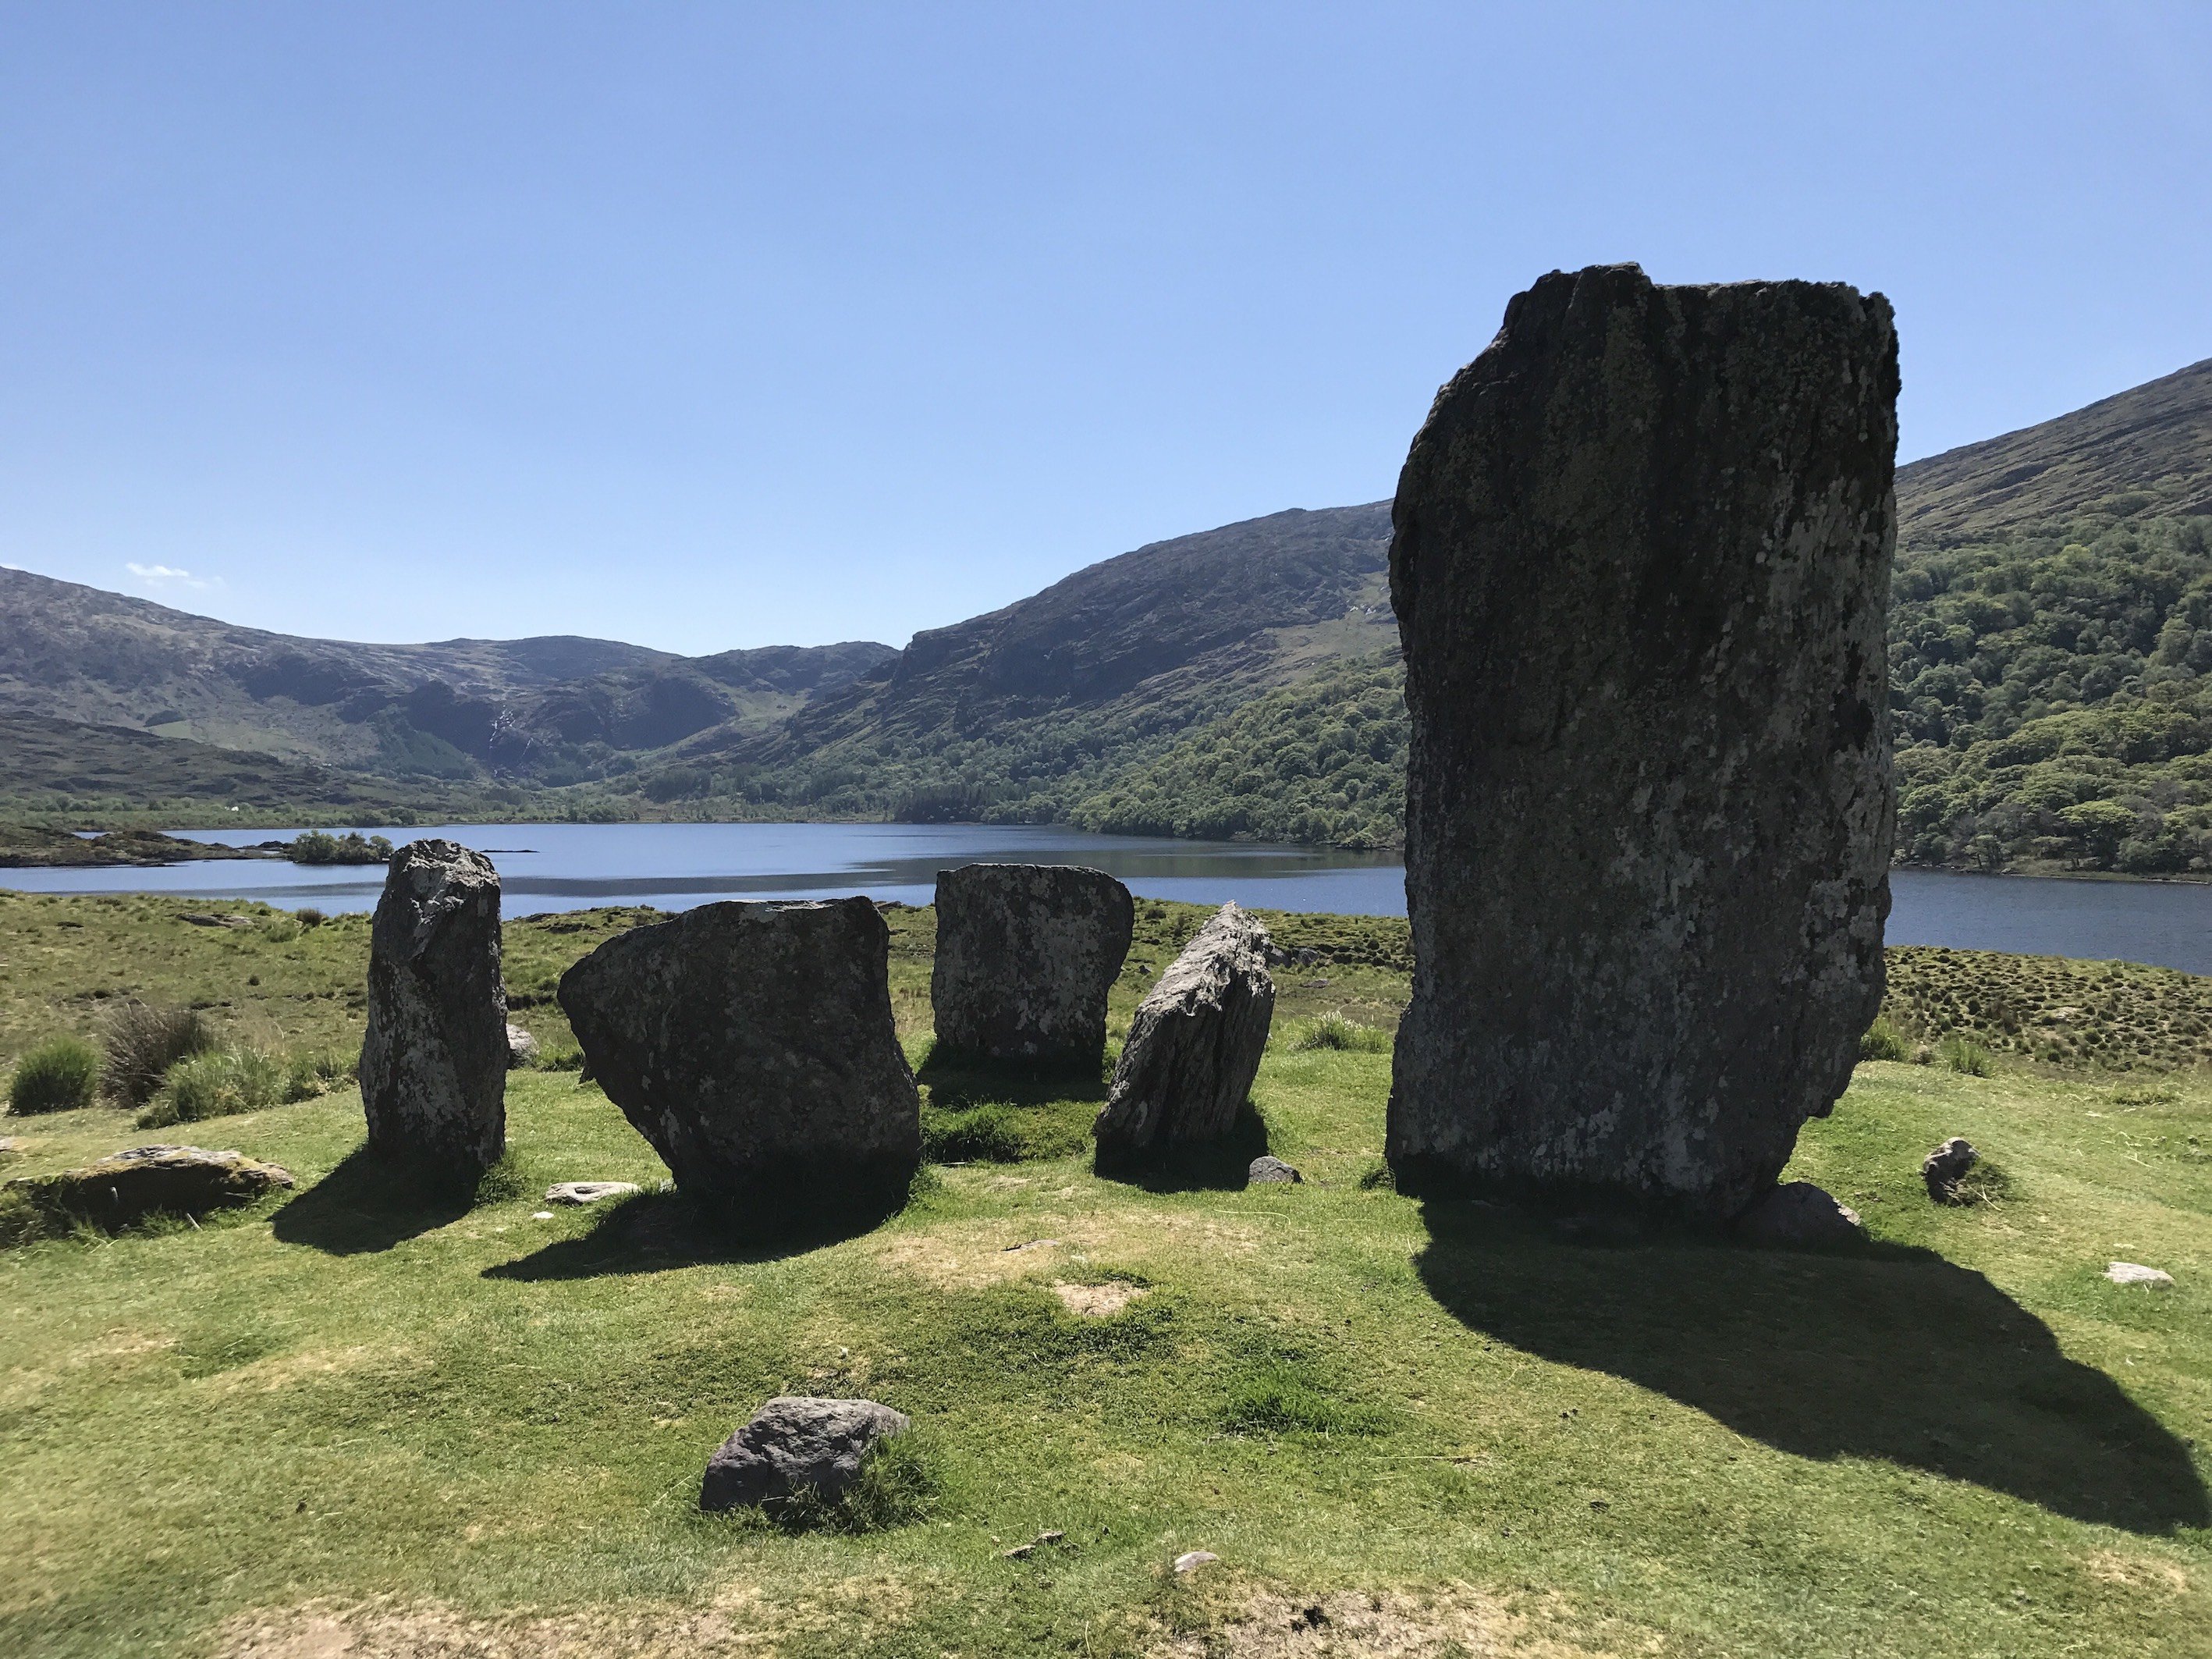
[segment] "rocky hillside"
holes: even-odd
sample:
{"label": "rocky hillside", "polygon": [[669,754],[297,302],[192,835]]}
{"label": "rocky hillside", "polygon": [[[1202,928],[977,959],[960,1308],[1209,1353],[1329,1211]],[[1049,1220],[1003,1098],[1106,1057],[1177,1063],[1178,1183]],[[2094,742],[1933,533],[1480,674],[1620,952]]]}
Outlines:
{"label": "rocky hillside", "polygon": [[1899,469],[1900,541],[1918,548],[1972,540],[2019,526],[2061,520],[2087,512],[2112,520],[2212,515],[2212,358],[2044,423],[1944,453]]}
{"label": "rocky hillside", "polygon": [[1148,546],[1084,569],[1020,603],[952,627],[919,634],[904,652],[764,735],[721,729],[702,732],[673,751],[702,792],[794,811],[1025,821],[1058,819],[1121,769],[1149,759],[1204,722],[1340,659],[1396,647],[1387,592],[1388,503],[1284,513]]}
{"label": "rocky hillside", "polygon": [[889,647],[861,643],[817,648],[774,647],[690,659],[617,642],[568,636],[392,646],[302,639],[247,629],[25,572],[0,568],[0,710],[139,731],[231,749],[402,777],[471,780],[501,775],[535,785],[568,783],[604,774],[629,753],[659,749],[708,726],[766,727],[892,655]]}

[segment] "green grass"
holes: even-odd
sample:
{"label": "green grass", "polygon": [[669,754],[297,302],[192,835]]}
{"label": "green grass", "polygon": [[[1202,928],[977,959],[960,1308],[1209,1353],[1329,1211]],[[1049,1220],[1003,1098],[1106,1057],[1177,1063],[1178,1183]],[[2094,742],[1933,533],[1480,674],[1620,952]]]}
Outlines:
{"label": "green grass", "polygon": [[[794,1247],[741,1244],[706,1230],[598,1088],[552,1071],[510,1079],[510,1158],[472,1200],[415,1194],[364,1165],[353,1092],[222,1119],[200,1138],[285,1164],[300,1187],[247,1212],[0,1251],[0,1651],[39,1656],[307,1652],[343,1628],[361,1654],[726,1651],[872,1655],[1264,1652],[1245,1613],[1373,1601],[1501,1652],[2192,1655],[2212,1650],[2212,1552],[2203,1437],[2212,1412],[2212,1089],[2195,1071],[2152,1079],[1868,1062],[1831,1118],[1808,1125],[1790,1176],[1822,1183],[1866,1218],[1867,1247],[1798,1255],[1662,1235],[1631,1245],[1564,1239],[1534,1216],[1403,1198],[1377,1181],[1389,1055],[1288,1041],[1311,1006],[1287,1018],[1254,1091],[1272,1148],[1302,1168],[1304,1186],[1261,1188],[1101,1181],[1081,1151],[942,1170],[872,1231]],[[847,1513],[703,1517],[695,1501],[706,1455],[767,1396],[788,1392],[869,1395],[914,1415],[915,1437]],[[64,1166],[141,1139],[112,1108],[14,1121],[16,1175]],[[1965,1134],[2003,1178],[1971,1206],[1930,1204],[1918,1163],[1948,1134]],[[1098,1085],[1007,1086],[995,1100],[932,1109],[1088,1116]],[[584,1177],[640,1182],[636,1200],[536,1219],[545,1185]],[[926,913],[906,913],[894,980],[927,979]],[[2166,1267],[2172,1291],[2124,1291],[2100,1277],[2114,1258]],[[1182,923],[1166,910],[1139,925],[1155,956]],[[1166,1563],[1195,1548],[1222,1561],[1182,1581]],[[1067,1305],[1103,1290],[1127,1302],[1103,1318]],[[591,933],[533,936],[525,963]],[[317,953],[334,922],[281,948]],[[268,982],[278,949],[246,939]],[[1123,1023],[1143,974],[1115,991]],[[906,1001],[910,1053],[928,1045]]]}

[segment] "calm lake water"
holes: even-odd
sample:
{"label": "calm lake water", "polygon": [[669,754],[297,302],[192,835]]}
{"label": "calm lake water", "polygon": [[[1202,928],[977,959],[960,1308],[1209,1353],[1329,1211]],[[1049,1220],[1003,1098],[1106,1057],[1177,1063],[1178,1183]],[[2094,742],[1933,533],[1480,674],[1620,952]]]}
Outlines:
{"label": "calm lake water", "polygon": [[[1178,842],[1036,827],[866,824],[447,825],[386,835],[444,836],[487,852],[501,872],[507,913],[528,914],[613,904],[647,904],[672,911],[721,898],[821,897],[855,892],[917,904],[929,902],[939,869],[978,860],[1083,864],[1112,872],[1143,897],[1368,915],[1405,914],[1402,868],[1394,857],[1249,843]],[[1895,872],[1889,942],[2137,961],[2212,975],[2212,886],[1989,877]],[[269,861],[199,863],[159,869],[0,871],[0,885],[46,893],[157,892],[339,910],[373,908],[382,882],[378,868],[313,867]],[[289,836],[290,830],[187,831],[195,839],[237,846]]]}

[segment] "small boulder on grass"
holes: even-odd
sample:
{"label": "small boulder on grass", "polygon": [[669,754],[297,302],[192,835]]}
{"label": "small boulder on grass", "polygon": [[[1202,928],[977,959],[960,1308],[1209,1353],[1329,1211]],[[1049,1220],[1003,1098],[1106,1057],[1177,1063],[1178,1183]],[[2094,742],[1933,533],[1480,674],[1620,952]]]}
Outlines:
{"label": "small boulder on grass", "polygon": [[1941,1204],[1957,1205],[1969,1201],[1960,1189],[1965,1176],[1980,1161],[1978,1151],[1961,1136],[1947,1139],[1923,1160],[1922,1173],[1930,1200]]}
{"label": "small boulder on grass", "polygon": [[2158,1290],[2172,1288],[2174,1281],[2171,1275],[2164,1271],[2141,1264],[2112,1261],[2108,1266],[2103,1276],[2116,1285],[2126,1286],[2140,1286]]}
{"label": "small boulder on grass", "polygon": [[125,1150],[83,1167],[44,1176],[18,1177],[4,1183],[6,1190],[26,1199],[50,1220],[81,1219],[112,1231],[158,1212],[198,1216],[216,1209],[251,1203],[273,1189],[292,1188],[295,1178],[283,1168],[248,1158],[234,1150],[213,1151],[191,1146],[152,1146]]}
{"label": "small boulder on grass", "polygon": [[760,1504],[809,1492],[830,1501],[842,1495],[859,1479],[865,1458],[880,1442],[907,1431],[912,1422],[904,1413],[868,1400],[780,1396],[769,1400],[749,1423],[733,1433],[708,1460],[699,1499],[702,1510],[720,1510]]}
{"label": "small boulder on grass", "polygon": [[100,1066],[99,1056],[88,1043],[75,1036],[58,1036],[40,1044],[22,1056],[9,1083],[8,1109],[11,1114],[25,1115],[90,1107],[96,1096]]}

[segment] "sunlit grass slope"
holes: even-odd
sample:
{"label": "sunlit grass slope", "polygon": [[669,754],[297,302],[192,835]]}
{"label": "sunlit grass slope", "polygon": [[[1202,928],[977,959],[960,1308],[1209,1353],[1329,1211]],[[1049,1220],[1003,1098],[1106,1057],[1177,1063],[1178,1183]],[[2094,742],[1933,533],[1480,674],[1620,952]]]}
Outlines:
{"label": "sunlit grass slope", "polygon": [[[1480,1206],[1415,1203],[1378,1178],[1389,1055],[1368,1043],[1316,1048],[1304,1011],[1283,1018],[1255,1094],[1269,1147],[1305,1171],[1304,1185],[1244,1189],[1194,1173],[1141,1186],[1095,1178],[1082,1143],[1097,1087],[939,1078],[928,1109],[948,1118],[989,1105],[1035,1141],[934,1167],[906,1210],[865,1235],[761,1249],[727,1245],[669,1194],[538,1219],[550,1182],[665,1175],[597,1088],[560,1073],[517,1073],[509,1090],[512,1159],[472,1210],[398,1206],[359,1174],[360,1105],[352,1093],[152,1133],[106,1107],[1,1121],[27,1174],[149,1139],[185,1138],[283,1163],[300,1186],[252,1211],[121,1237],[46,1242],[0,1252],[0,1650],[14,1655],[453,1656],[1172,1654],[1473,1653],[2201,1655],[2212,1650],[2212,1553],[2203,1438],[2212,1415],[2212,1090],[2200,1074],[2085,1078],[1869,1063],[1832,1118],[1808,1127],[1796,1168],[1860,1209],[1873,1242],[1833,1255],[1762,1252],[1674,1237],[1624,1241]],[[926,1517],[884,1531],[799,1533],[696,1510],[705,1456],[769,1394],[866,1394],[909,1412],[935,1491]],[[1403,993],[1387,948],[1317,918],[1349,963],[1282,974],[1307,1011],[1341,988],[1355,1016]],[[1938,1209],[1920,1188],[1918,1159],[1953,1133],[1984,1151],[1987,1203]],[[1121,1012],[1174,941],[1180,911],[1149,913]],[[908,913],[896,981],[927,986],[927,913]],[[2100,1276],[2114,1258],[2166,1268],[2173,1290],[2119,1289]],[[579,934],[511,947],[510,979],[531,983],[539,951]],[[926,996],[902,1000],[911,1053],[927,1059]],[[1219,1562],[1178,1579],[1171,1560],[1202,1548]],[[328,948],[319,928],[264,955]]]}

